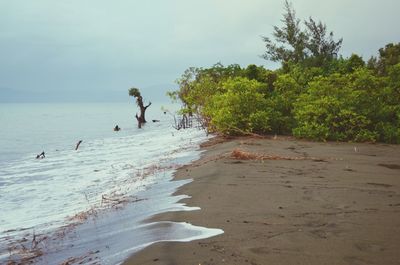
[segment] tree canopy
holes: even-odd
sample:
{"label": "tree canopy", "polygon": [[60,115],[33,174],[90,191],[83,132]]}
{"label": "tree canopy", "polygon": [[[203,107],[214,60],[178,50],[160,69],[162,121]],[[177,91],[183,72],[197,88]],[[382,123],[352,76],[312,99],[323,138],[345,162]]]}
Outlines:
{"label": "tree canopy", "polygon": [[280,27],[274,25],[273,39],[264,36],[262,38],[265,43],[266,51],[262,56],[265,59],[280,62],[284,66],[290,63],[299,64],[304,64],[309,66],[322,67],[335,58],[336,58],[341,47],[342,39],[335,41],[333,32],[328,32],[326,25],[320,21],[318,23],[311,17],[303,22],[296,17],[296,13],[291,3],[285,0],[285,12],[281,21],[284,24]]}
{"label": "tree canopy", "polygon": [[260,134],[278,134],[293,135],[297,137],[323,141],[356,141],[400,143],[400,43],[390,43],[379,50],[379,55],[365,62],[362,57],[354,53],[347,58],[338,55],[343,40],[334,41],[333,35],[322,22],[317,22],[311,18],[301,23],[290,3],[286,1],[282,27],[274,27],[275,42],[264,36],[267,50],[263,58],[281,62],[283,67],[275,70],[269,70],[264,67],[251,64],[243,68],[236,64],[225,66],[219,63],[207,68],[190,67],[177,81],[179,89],[168,94],[173,98],[183,103],[182,113],[197,114],[203,119],[208,131],[227,135]]}

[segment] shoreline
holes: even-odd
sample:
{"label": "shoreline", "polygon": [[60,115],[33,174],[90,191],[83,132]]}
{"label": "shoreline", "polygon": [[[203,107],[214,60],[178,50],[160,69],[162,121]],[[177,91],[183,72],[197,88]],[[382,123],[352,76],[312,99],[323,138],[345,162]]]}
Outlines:
{"label": "shoreline", "polygon": [[[199,144],[205,140],[202,134],[194,141],[190,135],[200,135],[195,131],[191,134],[185,130],[186,137],[176,135],[180,145],[173,148],[162,148],[160,153],[146,164],[144,163],[133,170],[131,164],[122,164],[126,166],[117,169],[119,173],[129,172],[125,178],[114,179],[113,185],[110,193],[98,193],[98,200],[90,204],[87,198],[87,209],[61,218],[59,222],[51,222],[25,229],[13,229],[0,231],[0,262],[10,263],[65,264],[76,264],[92,261],[101,264],[114,264],[122,262],[138,249],[145,245],[164,240],[181,240],[199,238],[209,234],[215,234],[219,231],[189,225],[185,223],[168,222],[153,224],[143,224],[145,220],[158,213],[169,211],[189,211],[197,209],[185,206],[178,202],[186,196],[176,196],[172,195],[178,188],[189,181],[185,180],[172,182],[173,174],[177,167],[187,164],[200,157]],[[93,175],[99,171],[96,166]]]}
{"label": "shoreline", "polygon": [[[399,264],[400,258],[397,248],[400,238],[400,148],[395,145],[327,142],[310,142],[288,138],[282,139],[258,139],[249,137],[223,141],[214,140],[202,146],[204,151],[201,159],[179,169],[175,174],[174,180],[193,179],[191,183],[184,185],[175,193],[180,195],[185,194],[192,197],[179,201],[191,207],[201,207],[199,211],[161,213],[151,218],[149,222],[160,221],[187,222],[197,226],[222,229],[225,234],[185,243],[173,242],[156,243],[135,254],[123,264],[129,265],[140,264],[168,265],[193,264],[316,264]],[[232,151],[238,148],[250,154],[257,154],[253,159],[247,160],[230,158]]]}

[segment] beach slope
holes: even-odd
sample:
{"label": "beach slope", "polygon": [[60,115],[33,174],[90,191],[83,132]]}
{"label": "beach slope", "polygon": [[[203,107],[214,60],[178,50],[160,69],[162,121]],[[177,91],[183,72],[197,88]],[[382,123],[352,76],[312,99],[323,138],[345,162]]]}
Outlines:
{"label": "beach slope", "polygon": [[[193,196],[183,201],[189,205],[202,207],[200,211],[166,213],[154,217],[152,221],[160,220],[184,221],[200,226],[224,229],[224,234],[210,238],[186,243],[168,242],[158,243],[146,248],[126,261],[126,265],[141,264],[163,265],[260,264],[288,265],[295,264],[319,265],[324,264],[400,264],[400,254],[398,250],[400,242],[400,147],[394,145],[346,143],[318,143],[288,139],[270,139],[240,138],[205,147],[206,151],[201,160],[177,170],[176,179],[192,178],[194,181],[180,189],[178,193]],[[236,157],[231,156],[236,149]]]}

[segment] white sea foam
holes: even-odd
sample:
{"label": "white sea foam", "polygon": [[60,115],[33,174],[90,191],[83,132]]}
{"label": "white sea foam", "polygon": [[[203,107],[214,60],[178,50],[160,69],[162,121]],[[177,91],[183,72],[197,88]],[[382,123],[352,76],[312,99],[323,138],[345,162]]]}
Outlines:
{"label": "white sea foam", "polygon": [[[187,131],[168,133],[163,136],[153,135],[146,133],[123,137],[90,141],[83,144],[77,152],[70,150],[61,150],[47,155],[46,159],[35,160],[33,153],[19,161],[14,161],[9,167],[3,170],[3,176],[1,212],[0,222],[2,231],[18,228],[29,228],[42,224],[51,223],[71,214],[88,209],[94,204],[101,202],[102,195],[107,195],[114,192],[122,194],[141,189],[155,180],[151,177],[141,178],[142,170],[152,165],[157,165],[165,161],[173,162],[181,150],[186,148],[191,149],[195,148],[196,141],[201,141],[204,137],[200,131],[192,130],[191,132]],[[154,134],[160,133],[156,130]]]}
{"label": "white sea foam", "polygon": [[[183,181],[172,181],[173,168],[199,157],[198,145],[207,138],[203,131],[195,129],[177,131],[172,128],[169,120],[164,119],[160,123],[150,124],[143,131],[130,127],[120,134],[102,137],[88,137],[76,152],[67,144],[59,144],[57,150],[53,148],[46,152],[46,159],[35,159],[36,153],[28,152],[15,159],[1,163],[0,177],[0,262],[16,258],[21,251],[20,247],[13,248],[12,244],[24,238],[28,243],[46,254],[34,260],[40,264],[58,264],[72,257],[81,257],[82,262],[91,263],[86,258],[99,261],[103,264],[114,264],[119,263],[134,251],[154,242],[169,240],[185,241],[220,234],[222,230],[197,227],[189,224],[169,222],[165,223],[142,224],[143,220],[159,212],[185,210],[197,210],[198,208],[186,206],[178,202],[183,196],[172,196],[175,190],[187,182]],[[88,215],[74,216],[89,211]],[[68,118],[68,114],[63,113],[63,117]],[[80,225],[66,226],[75,223]],[[63,133],[54,129],[56,133]]]}

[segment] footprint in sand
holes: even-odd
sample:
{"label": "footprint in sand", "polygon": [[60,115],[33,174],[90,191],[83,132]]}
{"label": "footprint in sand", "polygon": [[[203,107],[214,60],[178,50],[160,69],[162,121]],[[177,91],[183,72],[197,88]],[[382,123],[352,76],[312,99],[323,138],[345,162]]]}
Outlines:
{"label": "footprint in sand", "polygon": [[359,250],[359,251],[366,252],[380,252],[386,250],[378,244],[370,243],[360,242],[362,243],[356,243],[354,244],[355,248]]}

